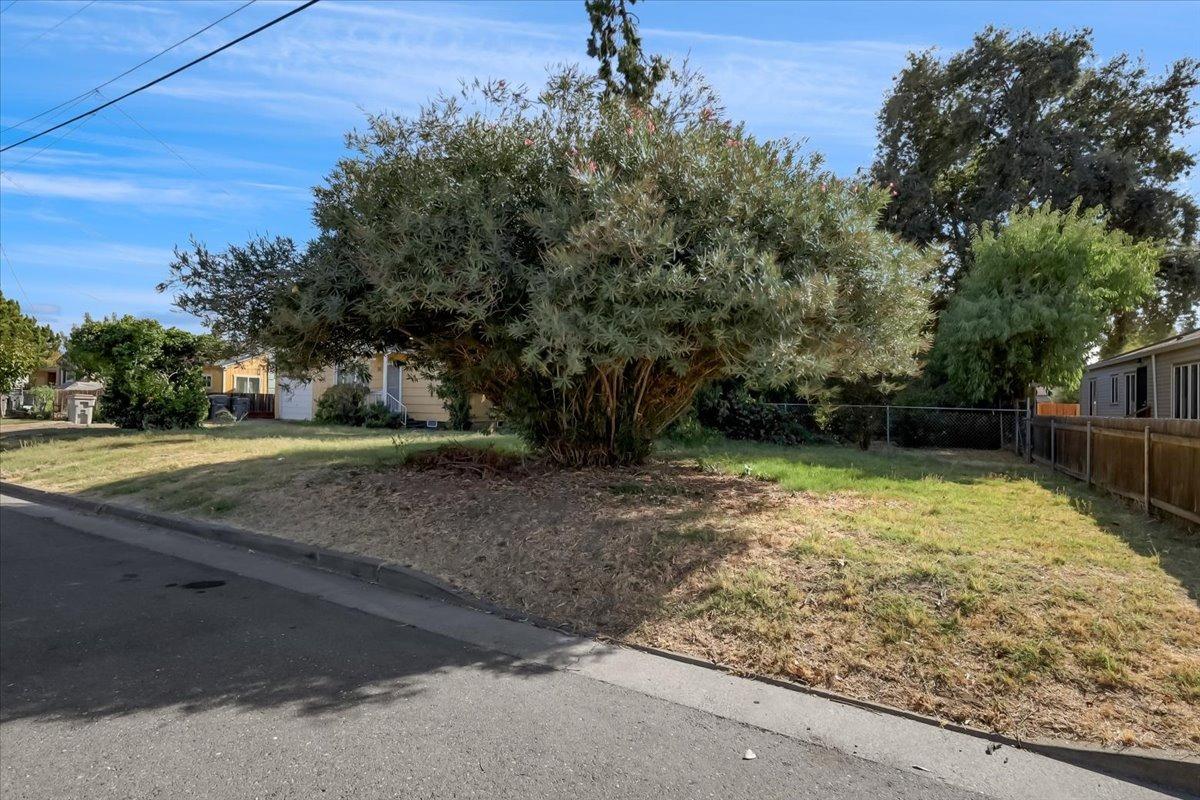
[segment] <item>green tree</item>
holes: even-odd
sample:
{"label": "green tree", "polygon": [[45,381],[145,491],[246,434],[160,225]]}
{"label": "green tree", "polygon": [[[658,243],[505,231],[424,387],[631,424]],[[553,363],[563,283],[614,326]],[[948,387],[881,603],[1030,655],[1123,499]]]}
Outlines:
{"label": "green tree", "polygon": [[0,394],[8,394],[19,381],[29,378],[32,373],[45,364],[58,345],[58,339],[49,326],[39,325],[36,320],[23,314],[17,301],[5,298],[0,292]]}
{"label": "green tree", "polygon": [[67,344],[67,359],[83,374],[102,380],[106,387],[100,401],[104,417],[121,427],[138,429],[195,427],[206,416],[208,407],[201,367],[220,345],[213,337],[196,335],[176,328],[165,328],[155,320],[127,316],[94,320],[89,317],[72,331]]}
{"label": "green tree", "polygon": [[269,338],[282,371],[303,373],[384,350],[405,350],[414,364],[487,396],[534,447],[563,464],[614,464],[640,460],[663,428],[689,407],[696,388],[713,379],[742,375],[766,386],[912,370],[927,312],[929,259],[875,225],[887,194],[835,177],[789,142],[759,141],[719,116],[714,98],[683,77],[670,77],[646,107],[608,96],[603,82],[568,69],[535,98],[496,82],[432,104],[415,119],[379,117],[351,140],[356,153],[342,160],[318,192],[314,217],[321,230],[292,289],[281,293]]}
{"label": "green tree", "polygon": [[244,246],[233,245],[221,252],[212,252],[202,243],[192,240],[188,249],[176,248],[168,279],[156,287],[159,292],[173,291],[176,308],[200,319],[216,337],[226,344],[223,354],[228,355],[262,352],[261,337],[271,322],[278,294],[291,291],[306,253],[287,237],[264,237],[253,239]]}
{"label": "green tree", "polygon": [[1064,212],[1046,208],[1012,211],[1005,226],[988,225],[972,240],[973,267],[944,314],[936,337],[932,360],[934,369],[944,370],[953,389],[966,400],[1008,402],[1024,397],[1034,384],[1072,389],[1077,386],[1088,354],[1098,348],[1113,315],[1134,306],[1152,292],[1154,271],[1161,252],[1153,243],[1136,241],[1126,232],[1107,229],[1107,221],[1098,209],[1082,210],[1077,203]]}
{"label": "green tree", "polygon": [[1106,347],[1116,349],[1141,328],[1163,336],[1176,323],[1194,324],[1200,290],[1200,260],[1196,253],[1198,204],[1177,183],[1194,167],[1195,157],[1182,146],[1182,137],[1196,125],[1195,98],[1200,63],[1187,57],[1176,62],[1160,77],[1151,77],[1142,63],[1122,54],[1103,64],[1096,59],[1090,31],[1020,34],[989,28],[976,36],[972,46],[943,60],[931,51],[911,55],[878,116],[879,145],[871,176],[895,195],[884,216],[885,226],[917,244],[940,244],[946,249],[939,276],[938,306],[943,306],[973,266],[972,240],[986,224],[999,222],[1013,206],[1046,205],[1063,210],[1080,198],[1084,207],[1102,207],[1109,226],[1141,240],[1156,240],[1166,244],[1156,277],[1156,291],[1137,308],[1122,312],[1112,323],[1113,334]]}
{"label": "green tree", "polygon": [[611,97],[624,97],[642,104],[649,102],[657,86],[668,74],[669,66],[663,58],[656,56],[647,58],[643,52],[641,40],[637,27],[638,19],[628,10],[637,0],[586,0],[585,4],[592,30],[587,43],[587,54],[599,61],[598,75],[605,85],[605,94]]}

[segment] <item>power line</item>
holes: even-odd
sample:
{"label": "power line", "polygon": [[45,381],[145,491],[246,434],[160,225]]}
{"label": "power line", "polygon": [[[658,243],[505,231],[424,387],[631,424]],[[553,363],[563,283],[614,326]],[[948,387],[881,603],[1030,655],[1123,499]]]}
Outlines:
{"label": "power line", "polygon": [[[115,110],[119,112],[138,128],[147,136],[155,141],[173,156],[205,180],[212,180],[209,176],[202,171],[165,141],[147,128],[122,107],[118,106]],[[234,196],[218,183],[218,188],[230,198]],[[104,96],[97,90],[97,95]]]}
{"label": "power line", "polygon": [[157,59],[163,55],[207,31],[253,4],[257,0],[249,0],[247,2],[197,31],[167,47],[116,76],[83,93],[82,93],[36,115],[0,129],[4,131],[19,127],[45,116],[86,97],[126,76]]}
{"label": "power line", "polygon": [[[60,135],[45,145],[19,161],[13,166],[23,164],[60,142],[72,133],[78,131],[86,122],[88,118],[83,120],[77,125],[65,131]],[[85,99],[93,94],[99,94],[99,91],[94,91],[70,104],[68,108],[73,107],[81,102]]]}
{"label": "power line", "polygon": [[1,153],[34,140],[85,117],[90,116],[118,102],[153,86],[259,33],[316,4],[320,0],[306,0],[302,5],[209,52],[155,79],[85,112],[4,147],[0,147]]}
{"label": "power line", "polygon": [[62,19],[58,22],[23,44],[14,52],[19,52],[58,28],[81,13],[95,3],[98,0],[90,0],[86,4]]}
{"label": "power line", "polygon": [[10,272],[26,302],[27,306],[30,304],[29,298],[17,274],[7,253],[7,252],[0,243],[0,255],[2,255],[9,268]]}
{"label": "power line", "polygon": [[0,10],[0,14],[2,14],[10,9],[18,0],[11,0]]}

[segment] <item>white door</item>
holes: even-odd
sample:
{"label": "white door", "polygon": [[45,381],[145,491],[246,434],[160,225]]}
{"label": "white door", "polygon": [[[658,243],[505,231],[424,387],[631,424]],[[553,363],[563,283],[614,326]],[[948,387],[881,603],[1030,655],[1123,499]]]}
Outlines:
{"label": "white door", "polygon": [[292,420],[309,420],[313,417],[312,394],[312,385],[308,382],[292,381],[288,379],[281,378],[279,383],[280,387],[280,402],[276,418]]}

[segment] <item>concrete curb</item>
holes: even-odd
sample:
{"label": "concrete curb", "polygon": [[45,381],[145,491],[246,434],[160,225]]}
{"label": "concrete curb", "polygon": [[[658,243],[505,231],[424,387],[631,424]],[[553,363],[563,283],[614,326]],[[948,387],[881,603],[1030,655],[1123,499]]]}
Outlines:
{"label": "concrete curb", "polygon": [[269,555],[290,563],[305,565],[382,586],[393,591],[484,612],[510,620],[532,624],[547,629],[602,639],[647,653],[712,670],[734,674],[774,686],[889,715],[897,716],[1014,748],[1021,749],[1121,778],[1150,783],[1194,797],[1200,793],[1200,757],[1178,757],[1164,751],[1134,748],[1117,750],[1054,740],[1017,738],[945,721],[933,717],[763,675],[748,674],[727,665],[663,649],[614,640],[592,632],[580,631],[542,618],[500,607],[419,570],[371,557],[338,552],[231,526],[142,510],[83,497],[54,493],[0,480],[0,493],[21,499],[69,508],[87,513],[105,515],[173,530]]}

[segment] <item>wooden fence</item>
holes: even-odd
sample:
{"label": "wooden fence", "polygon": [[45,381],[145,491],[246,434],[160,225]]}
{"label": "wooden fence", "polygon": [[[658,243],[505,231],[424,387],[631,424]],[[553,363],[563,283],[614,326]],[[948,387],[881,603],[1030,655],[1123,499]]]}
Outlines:
{"label": "wooden fence", "polygon": [[1029,457],[1054,469],[1138,502],[1149,512],[1153,507],[1200,526],[1200,421],[1062,416],[1034,416],[1028,420]]}
{"label": "wooden fence", "polygon": [[235,398],[244,398],[248,403],[248,411],[247,416],[251,418],[275,418],[275,395],[271,393],[249,393],[225,392],[223,393],[210,393],[208,396],[213,403],[212,398],[228,397],[227,401],[220,404],[225,408],[232,408]]}
{"label": "wooden fence", "polygon": [[1036,414],[1044,416],[1080,416],[1080,404],[1076,403],[1060,403],[1044,402],[1036,405]]}

